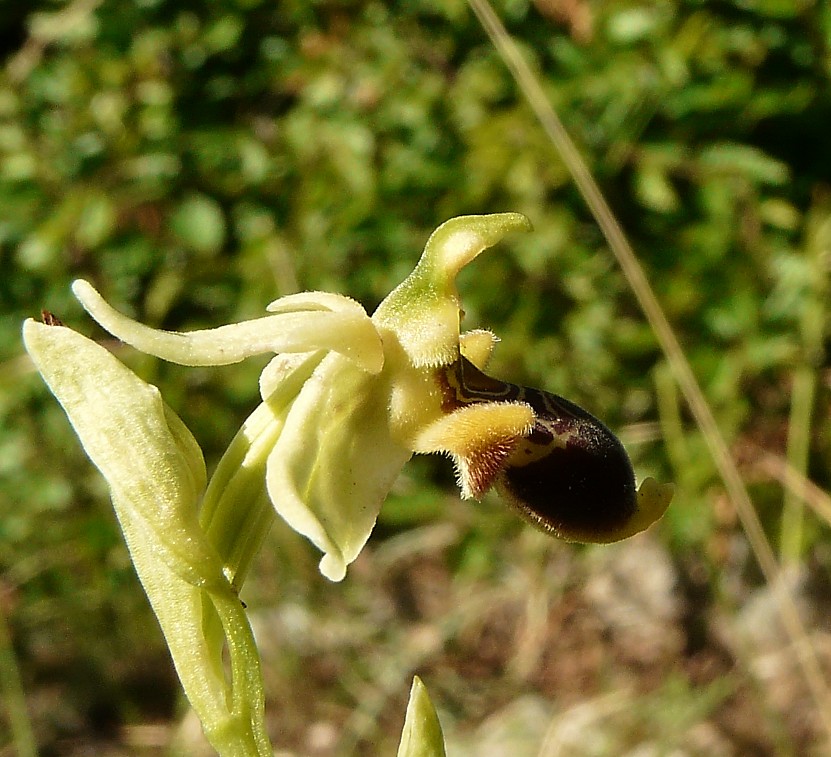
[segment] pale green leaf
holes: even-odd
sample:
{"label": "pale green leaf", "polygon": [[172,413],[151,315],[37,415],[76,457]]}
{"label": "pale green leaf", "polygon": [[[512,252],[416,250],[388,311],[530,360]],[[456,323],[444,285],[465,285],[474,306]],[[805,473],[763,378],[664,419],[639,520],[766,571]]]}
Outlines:
{"label": "pale green leaf", "polygon": [[23,331],[25,345],[40,373],[65,410],[88,455],[107,481],[113,496],[157,534],[156,554],[168,562],[172,569],[194,584],[207,585],[222,580],[217,554],[200,535],[195,508],[205,488],[206,478],[204,462],[198,445],[182,422],[164,402],[157,388],[144,382],[100,345],[65,327],[49,326],[27,319]]}
{"label": "pale green leaf", "polygon": [[445,747],[440,722],[424,685],[419,678],[415,677],[412,686],[399,748],[396,757],[445,757]]}
{"label": "pale green leaf", "polygon": [[[164,404],[157,389],[141,380],[104,348],[68,328],[26,321],[23,331],[25,346],[45,381],[63,406],[88,455],[110,485],[114,507],[136,570],[162,628],[186,694],[200,718],[210,741],[223,754],[271,755],[265,728],[262,683],[256,649],[243,607],[224,574],[217,553],[208,542],[197,520],[197,503],[205,488],[205,469],[200,448],[182,421]],[[206,634],[206,619],[217,616],[224,634]],[[223,648],[227,645],[232,680],[227,681],[223,666]]]}

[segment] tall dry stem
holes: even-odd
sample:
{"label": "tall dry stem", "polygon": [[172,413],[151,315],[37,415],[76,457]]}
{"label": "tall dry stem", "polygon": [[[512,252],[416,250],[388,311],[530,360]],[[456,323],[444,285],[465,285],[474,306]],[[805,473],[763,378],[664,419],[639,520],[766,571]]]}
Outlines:
{"label": "tall dry stem", "polygon": [[734,506],[760,568],[776,597],[782,622],[794,649],[801,652],[797,657],[831,747],[831,692],[821,670],[818,659],[796,607],[736,464],[689,362],[629,242],[583,160],[545,94],[541,85],[487,0],[468,0],[472,8],[551,142],[568,169],[606,239],[656,337],[703,437],[731,501]]}

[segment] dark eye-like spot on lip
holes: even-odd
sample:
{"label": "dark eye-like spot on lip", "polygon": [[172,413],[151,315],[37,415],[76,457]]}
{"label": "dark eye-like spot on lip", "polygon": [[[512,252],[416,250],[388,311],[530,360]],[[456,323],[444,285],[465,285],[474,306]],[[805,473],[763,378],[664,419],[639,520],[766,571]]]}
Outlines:
{"label": "dark eye-like spot on lip", "polygon": [[617,531],[634,515],[636,508],[636,488],[633,470],[627,454],[615,436],[598,421],[580,420],[575,426],[572,435],[564,447],[552,446],[546,456],[523,465],[519,464],[507,467],[500,477],[499,486],[508,500],[534,523],[560,537],[580,541],[605,541],[604,537]]}

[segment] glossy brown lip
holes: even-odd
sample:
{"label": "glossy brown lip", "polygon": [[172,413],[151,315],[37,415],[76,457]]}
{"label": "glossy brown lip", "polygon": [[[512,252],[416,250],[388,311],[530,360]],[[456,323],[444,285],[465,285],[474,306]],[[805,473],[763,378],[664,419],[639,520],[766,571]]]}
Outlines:
{"label": "glossy brown lip", "polygon": [[526,464],[508,464],[497,480],[497,487],[506,499],[534,524],[564,539],[580,541],[605,541],[625,527],[637,509],[634,472],[628,456],[619,441],[598,421],[594,423],[582,418],[577,420],[564,446],[549,445],[546,455]]}
{"label": "glossy brown lip", "polygon": [[523,402],[531,406],[535,415],[534,427],[518,443],[496,479],[497,487],[507,501],[536,526],[565,540],[599,542],[613,541],[623,532],[637,511],[637,494],[633,466],[623,446],[614,434],[599,420],[575,404],[555,394],[496,380],[462,357],[446,370],[445,403],[448,409],[478,402]]}

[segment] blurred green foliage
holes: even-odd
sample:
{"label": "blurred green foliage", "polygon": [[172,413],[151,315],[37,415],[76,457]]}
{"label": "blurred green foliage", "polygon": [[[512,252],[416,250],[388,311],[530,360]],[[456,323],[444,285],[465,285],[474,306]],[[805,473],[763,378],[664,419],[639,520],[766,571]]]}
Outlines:
{"label": "blurred green foliage", "polygon": [[[259,315],[268,302],[293,290],[318,289],[347,293],[371,308],[411,269],[430,230],[453,215],[511,210],[528,214],[536,230],[483,257],[461,277],[467,327],[488,326],[502,337],[492,373],[567,395],[624,431],[640,473],[676,480],[679,493],[662,529],[681,561],[706,547],[714,528],[736,528],[713,514],[719,487],[703,443],[681,407],[654,340],[569,178],[465,3],[268,0],[35,0],[0,5],[0,584],[26,686],[59,691],[60,706],[41,704],[35,715],[42,744],[98,723],[129,721],[158,681],[129,667],[140,642],[144,659],[163,660],[165,652],[131,571],[101,480],[91,471],[60,410],[21,355],[20,323],[46,307],[70,325],[100,338],[68,292],[72,278],[89,277],[107,299],[147,323],[173,329],[204,327]],[[831,234],[831,11],[827,4],[788,0],[563,3],[504,0],[496,9],[521,44],[634,243],[727,436],[751,463],[758,447],[783,455],[788,426],[791,370],[805,364],[822,378],[810,430],[809,474],[822,487],[831,485],[826,301],[823,297]],[[210,465],[257,399],[257,364],[218,370],[185,370],[118,351],[143,377],[158,383],[205,447]],[[442,516],[436,505],[453,486],[445,461],[419,461],[394,497],[377,539]],[[496,543],[524,527],[489,507],[473,522],[458,554],[458,567],[487,573]],[[757,492],[767,528],[775,539],[782,493],[761,481]],[[811,522],[804,547],[828,567],[816,524]],[[159,707],[169,714],[176,686],[166,670]],[[294,557],[305,549],[284,536]]]}

